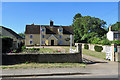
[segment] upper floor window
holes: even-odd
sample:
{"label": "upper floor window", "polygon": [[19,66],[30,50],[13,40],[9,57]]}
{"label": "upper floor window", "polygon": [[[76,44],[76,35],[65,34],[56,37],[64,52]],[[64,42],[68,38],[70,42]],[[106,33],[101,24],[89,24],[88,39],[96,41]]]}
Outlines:
{"label": "upper floor window", "polygon": [[61,40],[62,36],[62,35],[60,35],[59,37]]}
{"label": "upper floor window", "polygon": [[62,32],[62,29],[59,29],[59,32]]}
{"label": "upper floor window", "polygon": [[42,35],[42,38],[45,38],[45,35]]}
{"label": "upper floor window", "polygon": [[114,36],[114,38],[119,38],[119,36],[120,34],[115,33]]}
{"label": "upper floor window", "polygon": [[30,35],[31,40],[33,37],[33,35]]}

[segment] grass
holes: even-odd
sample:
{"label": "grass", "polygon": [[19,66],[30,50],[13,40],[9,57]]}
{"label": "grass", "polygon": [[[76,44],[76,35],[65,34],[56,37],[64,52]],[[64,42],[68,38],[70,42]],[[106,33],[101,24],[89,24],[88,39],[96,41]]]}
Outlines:
{"label": "grass", "polygon": [[[66,50],[66,53],[69,53],[70,47],[63,47],[61,48]],[[76,49],[76,47],[72,47],[72,49]]]}
{"label": "grass", "polygon": [[101,59],[105,59],[106,57],[106,53],[93,51],[85,49],[82,49],[82,53],[86,55],[95,57]]}
{"label": "grass", "polygon": [[[70,47],[68,45],[67,47],[55,48],[40,48],[39,52],[38,50],[37,53],[58,53],[59,50],[61,54],[62,53],[69,53],[69,51]],[[23,50],[23,53],[31,53],[29,52],[34,53],[36,52],[34,51],[35,50],[30,50],[26,51],[28,50]],[[72,49],[76,49],[76,47],[72,47]]]}
{"label": "grass", "polygon": [[48,48],[40,48],[39,53],[53,53],[54,49]]}
{"label": "grass", "polygon": [[24,63],[22,64],[10,65],[4,66],[0,66],[2,69],[16,69],[23,68],[21,69],[34,68],[66,68],[79,67],[84,67],[87,65],[83,63],[26,63],[28,64]]}

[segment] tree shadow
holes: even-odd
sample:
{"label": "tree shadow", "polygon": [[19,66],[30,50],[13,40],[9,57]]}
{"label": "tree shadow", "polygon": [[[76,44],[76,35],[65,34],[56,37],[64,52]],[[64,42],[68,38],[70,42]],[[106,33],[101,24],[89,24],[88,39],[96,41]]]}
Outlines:
{"label": "tree shadow", "polygon": [[91,64],[102,63],[107,63],[109,62],[101,61],[94,61],[83,58],[83,63],[87,64]]}

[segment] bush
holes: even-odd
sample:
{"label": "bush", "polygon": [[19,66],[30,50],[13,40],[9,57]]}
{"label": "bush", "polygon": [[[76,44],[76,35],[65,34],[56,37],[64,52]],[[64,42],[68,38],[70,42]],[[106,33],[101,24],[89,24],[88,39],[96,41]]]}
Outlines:
{"label": "bush", "polygon": [[111,42],[114,43],[118,45],[120,45],[120,40],[116,40]]}
{"label": "bush", "polygon": [[89,47],[86,43],[84,46],[84,49],[89,49]]}
{"label": "bush", "polygon": [[96,46],[94,47],[95,51],[100,52],[104,49],[103,48],[102,46]]}
{"label": "bush", "polygon": [[26,49],[26,46],[22,46],[22,51]]}
{"label": "bush", "polygon": [[100,44],[105,45],[111,45],[111,41],[107,40],[109,39],[106,39],[99,41]]}

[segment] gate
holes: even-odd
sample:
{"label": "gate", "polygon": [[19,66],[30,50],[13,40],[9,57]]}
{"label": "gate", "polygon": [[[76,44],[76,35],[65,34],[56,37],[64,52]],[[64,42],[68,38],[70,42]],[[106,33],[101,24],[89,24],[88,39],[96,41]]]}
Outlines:
{"label": "gate", "polygon": [[113,50],[112,52],[112,46],[106,46],[106,60],[114,61],[112,59],[112,54]]}

